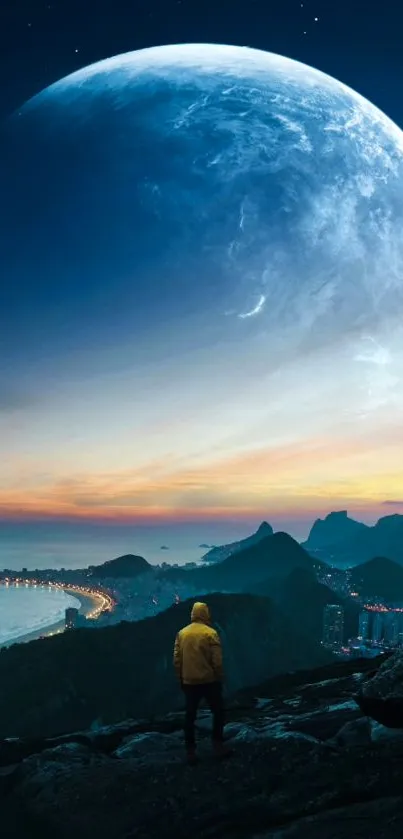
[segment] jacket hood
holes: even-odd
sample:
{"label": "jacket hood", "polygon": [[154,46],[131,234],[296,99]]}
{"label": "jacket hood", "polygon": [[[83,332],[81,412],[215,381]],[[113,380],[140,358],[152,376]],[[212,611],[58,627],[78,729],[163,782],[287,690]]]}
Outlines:
{"label": "jacket hood", "polygon": [[211,622],[211,618],[209,609],[206,603],[200,602],[196,602],[193,606],[191,613],[191,621],[199,621],[207,624]]}

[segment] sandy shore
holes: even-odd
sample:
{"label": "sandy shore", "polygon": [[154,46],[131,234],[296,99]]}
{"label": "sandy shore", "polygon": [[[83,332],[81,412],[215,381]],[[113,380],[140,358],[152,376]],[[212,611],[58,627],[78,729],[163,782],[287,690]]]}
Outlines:
{"label": "sandy shore", "polygon": [[[57,634],[60,634],[65,631],[65,620],[63,619],[58,622],[45,626],[34,631],[2,643],[0,647],[9,647],[17,643],[24,643]],[[94,608],[98,607],[102,598],[97,595],[83,594],[67,587],[63,589],[67,595],[68,594],[76,599],[80,604],[79,613],[84,616],[88,616],[93,612]]]}
{"label": "sandy shore", "polygon": [[98,607],[103,599],[101,595],[93,594],[83,594],[67,587],[63,589],[65,593],[73,597],[80,602],[80,606],[79,613],[82,615],[87,616],[91,614],[94,609]]}

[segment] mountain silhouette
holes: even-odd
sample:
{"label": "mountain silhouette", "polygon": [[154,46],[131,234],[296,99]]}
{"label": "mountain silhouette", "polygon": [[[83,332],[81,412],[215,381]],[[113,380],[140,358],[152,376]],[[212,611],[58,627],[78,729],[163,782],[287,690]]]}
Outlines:
{"label": "mountain silhouette", "polygon": [[278,604],[289,617],[290,625],[295,627],[295,632],[302,628],[318,641],[322,639],[323,627],[323,615],[325,606],[329,604],[336,604],[342,606],[344,611],[344,627],[345,639],[357,636],[359,607],[352,598],[348,599],[318,581],[313,571],[309,569],[296,568],[286,579],[282,587]]}
{"label": "mountain silhouette", "polygon": [[268,536],[273,535],[273,529],[270,524],[263,520],[256,532],[242,540],[221,546],[215,546],[202,557],[202,562],[206,564],[213,564],[219,562],[221,562],[229,556],[256,544]]}
{"label": "mountain silhouette", "polygon": [[360,595],[373,598],[377,596],[391,603],[403,602],[403,566],[385,557],[375,557],[375,558],[359,565],[352,569],[351,574],[351,582]]}
{"label": "mountain silhouette", "polygon": [[312,568],[319,563],[310,556],[292,537],[285,533],[279,532],[263,538],[250,546],[231,554],[225,559],[215,564],[191,570],[170,569],[165,573],[173,578],[205,591],[243,592],[256,591],[256,584],[269,578],[276,579],[285,578],[295,567]]}
{"label": "mountain silhouette", "polygon": [[347,511],[340,511],[336,512],[332,512],[326,516],[324,520],[318,518],[313,524],[307,540],[303,545],[308,550],[332,547],[347,540],[355,537],[368,529],[367,525],[348,517]]}
{"label": "mountain silhouette", "polygon": [[[385,557],[403,565],[403,515],[395,514],[383,517],[373,526],[368,526],[347,518],[348,525],[344,514],[337,520],[340,524],[338,536],[334,541],[329,541],[337,529],[333,527],[327,531],[330,538],[324,537],[320,546],[315,537],[311,539],[315,524],[307,541],[302,545],[311,555],[336,565],[346,566],[353,566],[367,561],[376,557]],[[327,527],[326,522],[332,516],[337,516],[341,514],[332,514],[321,524]],[[321,528],[321,537],[325,531]],[[347,535],[347,526],[350,530]],[[316,529],[316,535],[320,531]]]}
{"label": "mountain silhouette", "polygon": [[127,554],[111,560],[109,560],[100,565],[94,566],[88,568],[97,579],[110,578],[133,578],[138,576],[146,571],[152,570],[152,566],[143,557],[131,554]]}

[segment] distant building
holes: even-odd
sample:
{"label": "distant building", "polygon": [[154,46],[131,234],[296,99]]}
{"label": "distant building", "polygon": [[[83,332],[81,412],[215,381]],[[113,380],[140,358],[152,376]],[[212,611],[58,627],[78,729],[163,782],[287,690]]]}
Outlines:
{"label": "distant building", "polygon": [[401,614],[393,611],[389,611],[385,616],[384,623],[384,640],[389,644],[394,647],[399,645],[400,641],[400,636]]}
{"label": "distant building", "polygon": [[376,643],[380,643],[383,639],[384,635],[384,620],[385,612],[376,612],[374,617],[372,629],[372,641]]}
{"label": "distant building", "polygon": [[334,604],[329,604],[324,607],[323,628],[323,645],[330,648],[339,648],[343,645],[344,631],[344,611],[341,606]]}
{"label": "distant building", "polygon": [[72,629],[76,629],[79,623],[79,609],[72,607],[70,607],[65,610],[65,630]]}
{"label": "distant building", "polygon": [[370,621],[371,615],[368,610],[362,610],[359,615],[359,621],[358,638],[361,640],[366,640],[369,638],[370,630]]}

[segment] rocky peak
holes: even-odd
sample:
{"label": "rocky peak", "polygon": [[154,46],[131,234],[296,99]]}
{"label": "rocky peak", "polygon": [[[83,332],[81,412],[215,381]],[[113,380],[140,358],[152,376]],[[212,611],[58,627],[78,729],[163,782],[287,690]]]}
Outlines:
{"label": "rocky peak", "polygon": [[389,530],[394,533],[399,532],[399,531],[403,533],[403,515],[397,513],[391,515],[380,518],[375,526],[376,529],[380,531],[385,531]]}
{"label": "rocky peak", "polygon": [[270,524],[266,521],[263,521],[259,526],[257,530],[255,535],[259,535],[264,536],[273,535],[273,529]]}
{"label": "rocky peak", "polygon": [[324,519],[317,519],[312,526],[308,539],[304,546],[310,549],[318,549],[335,545],[353,537],[362,532],[368,529],[366,525],[355,520],[349,517],[347,510],[342,510],[329,513]]}
{"label": "rocky peak", "polygon": [[268,522],[263,521],[259,526],[256,532],[245,538],[239,541],[220,546],[215,546],[202,557],[202,562],[206,564],[213,564],[221,562],[232,555],[240,552],[260,542],[261,540],[273,535],[273,529]]}

